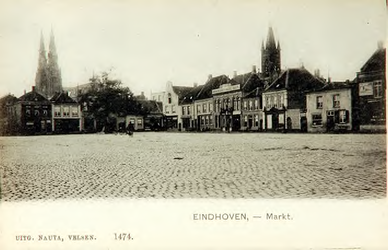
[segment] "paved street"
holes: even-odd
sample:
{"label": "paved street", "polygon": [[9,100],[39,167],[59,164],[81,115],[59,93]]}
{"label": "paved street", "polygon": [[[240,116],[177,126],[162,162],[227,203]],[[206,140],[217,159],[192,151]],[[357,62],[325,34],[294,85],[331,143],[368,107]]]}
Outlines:
{"label": "paved street", "polygon": [[137,133],[132,137],[124,135],[106,135],[102,134],[14,137],[0,137],[0,147],[1,195],[3,201],[12,201],[38,199],[83,199],[124,197],[129,198],[334,198],[347,199],[382,198],[386,196],[386,142],[385,135],[366,135],[290,134],[249,133],[244,134],[190,133],[148,133]]}

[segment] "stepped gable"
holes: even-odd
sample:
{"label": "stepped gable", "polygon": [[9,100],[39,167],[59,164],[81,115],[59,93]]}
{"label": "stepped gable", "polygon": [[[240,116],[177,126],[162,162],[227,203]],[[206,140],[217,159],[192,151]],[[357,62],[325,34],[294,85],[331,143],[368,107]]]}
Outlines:
{"label": "stepped gable", "polygon": [[292,69],[288,69],[285,71],[265,89],[266,92],[269,91],[286,90],[303,92],[309,90],[315,90],[324,87],[324,82],[319,79],[303,68],[294,68]]}

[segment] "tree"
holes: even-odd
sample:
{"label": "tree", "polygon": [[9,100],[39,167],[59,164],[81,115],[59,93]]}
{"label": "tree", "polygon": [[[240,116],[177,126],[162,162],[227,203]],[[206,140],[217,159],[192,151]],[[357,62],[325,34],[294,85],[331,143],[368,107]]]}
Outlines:
{"label": "tree", "polygon": [[109,79],[109,73],[105,72],[100,74],[102,75],[94,76],[90,79],[90,88],[85,92],[79,95],[79,99],[86,119],[91,119],[95,121],[95,129],[99,130],[105,127],[105,132],[111,132],[115,127],[115,116],[122,116],[126,114],[130,111],[136,109],[136,104],[132,93],[128,87],[123,87],[121,81],[116,79]]}

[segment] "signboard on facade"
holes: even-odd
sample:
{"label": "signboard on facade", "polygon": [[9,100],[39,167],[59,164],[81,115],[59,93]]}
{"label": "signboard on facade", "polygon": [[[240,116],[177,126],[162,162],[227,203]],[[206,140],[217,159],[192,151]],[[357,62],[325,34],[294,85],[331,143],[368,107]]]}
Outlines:
{"label": "signboard on facade", "polygon": [[217,89],[212,90],[212,94],[215,95],[213,94],[218,94],[228,92],[239,90],[240,90],[240,86],[239,84],[235,85],[228,84],[224,84],[222,85]]}
{"label": "signboard on facade", "polygon": [[360,83],[359,86],[359,96],[364,96],[373,95],[373,82],[367,82],[365,83]]}

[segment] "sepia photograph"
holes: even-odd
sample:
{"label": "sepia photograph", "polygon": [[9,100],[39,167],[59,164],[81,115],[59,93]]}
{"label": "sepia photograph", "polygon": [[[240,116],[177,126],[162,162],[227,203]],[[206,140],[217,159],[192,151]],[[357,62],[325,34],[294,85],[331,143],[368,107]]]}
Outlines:
{"label": "sepia photograph", "polygon": [[386,49],[387,43],[386,2],[378,0],[367,1],[245,0],[159,1],[117,0],[47,1],[8,0],[0,2],[0,71],[2,82],[0,86],[0,249],[216,249],[385,249],[384,235],[388,232],[387,195],[386,92]]}

